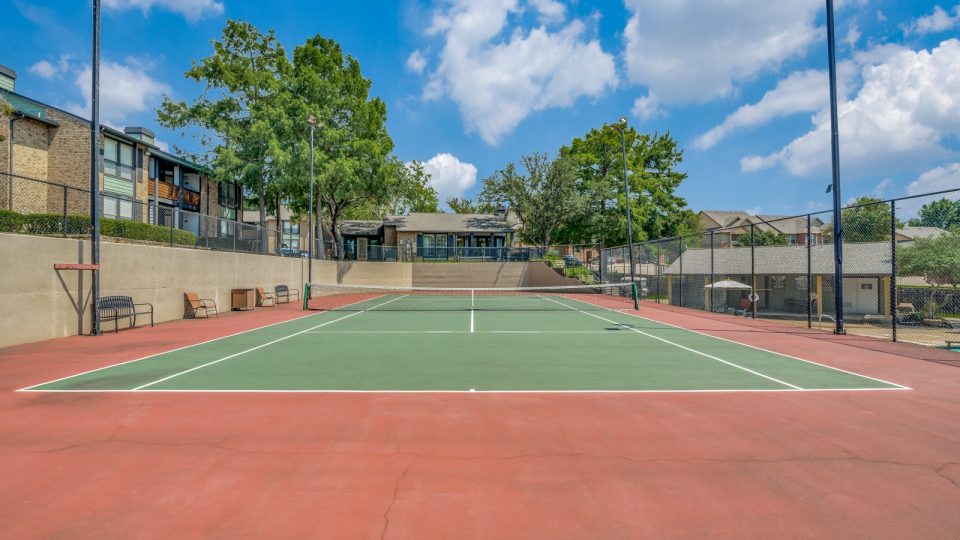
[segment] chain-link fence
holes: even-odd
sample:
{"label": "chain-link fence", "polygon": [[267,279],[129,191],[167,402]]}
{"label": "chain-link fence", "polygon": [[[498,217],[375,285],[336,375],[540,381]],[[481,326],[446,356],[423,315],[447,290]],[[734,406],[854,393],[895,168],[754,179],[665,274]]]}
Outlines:
{"label": "chain-link fence", "polygon": [[[276,230],[243,223],[230,219],[206,215],[163,203],[145,202],[108,194],[99,194],[98,201],[101,218],[100,225],[102,237],[117,241],[285,256],[307,256],[298,246],[288,246],[280,232]],[[80,188],[22,176],[0,173],[0,232],[75,238],[89,238],[92,231],[90,215],[90,192]]]}
{"label": "chain-link fence", "polygon": [[[842,326],[847,333],[887,340],[904,341],[960,351],[960,189],[923,195],[847,207],[841,212],[842,255],[842,279],[836,279],[833,213],[825,212],[786,217],[754,216],[736,212],[724,213],[722,226],[698,234],[633,244],[633,277],[648,301],[709,312],[776,321],[776,326],[787,331],[831,331],[838,327],[836,301],[838,286],[843,296]],[[603,250],[600,257],[603,282],[630,281],[629,248],[623,246]]]}

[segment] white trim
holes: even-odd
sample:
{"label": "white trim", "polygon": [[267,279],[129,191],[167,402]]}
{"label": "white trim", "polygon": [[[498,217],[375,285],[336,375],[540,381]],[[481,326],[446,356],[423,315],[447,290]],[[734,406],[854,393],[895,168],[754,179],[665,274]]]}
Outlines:
{"label": "white trim", "polygon": [[[314,317],[323,315],[328,312],[322,313],[311,313],[290,319],[261,326],[200,342],[175,348],[168,350],[155,353],[142,357],[113,364],[44,382],[19,389],[15,391],[25,391],[50,384],[115,367],[132,363],[152,358],[158,356],[210,343],[251,332],[304,319],[308,317]],[[380,294],[380,296],[351,303],[341,307],[353,305],[385,296]]]}
{"label": "white trim", "polygon": [[597,318],[654,339],[722,363],[789,387],[798,390],[803,390],[803,388],[776,378],[723,359],[671,341],[648,333],[607,318],[591,313],[587,312],[549,298],[543,298],[545,299],[567,307],[589,316]]}
{"label": "white trim", "polygon": [[906,390],[912,390],[912,388],[900,384],[850,371],[814,361],[801,358],[756,346],[713,335],[650,318],[644,317],[633,312],[628,311],[624,313],[647,321],[698,334],[715,339],[728,342],[762,351],[790,359],[799,361],[822,367],[855,376],[872,380],[897,387]]}
{"label": "white trim", "polygon": [[911,389],[903,387],[885,387],[881,388],[822,388],[800,389],[788,388],[766,389],[681,389],[615,390],[604,389],[594,390],[363,390],[329,389],[319,390],[309,389],[303,390],[249,389],[245,390],[231,389],[147,389],[140,390],[122,389],[25,389],[20,391],[39,393],[209,393],[236,394],[281,394],[285,393],[298,394],[465,394],[469,393],[490,394],[705,394],[728,393],[780,393],[843,392],[854,391],[867,392],[902,391]]}
{"label": "white trim", "polygon": [[330,321],[325,322],[310,328],[244,350],[198,366],[193,367],[134,388],[133,391],[138,391],[148,387],[203,368],[212,365],[219,363],[262,348],[294,337],[316,329],[369,311],[403,298],[405,296],[400,296],[369,308],[354,312]]}

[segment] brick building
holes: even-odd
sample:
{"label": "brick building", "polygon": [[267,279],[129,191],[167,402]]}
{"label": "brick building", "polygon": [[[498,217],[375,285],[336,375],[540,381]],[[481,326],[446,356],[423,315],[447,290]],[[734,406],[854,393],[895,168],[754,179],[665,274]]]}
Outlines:
{"label": "brick building", "polygon": [[[129,127],[122,130],[101,126],[99,194],[104,217],[139,221],[168,226],[172,225],[205,236],[232,235],[241,204],[240,187],[235,183],[213,181],[203,167],[167,152],[157,146],[153,131],[142,127]],[[0,208],[26,213],[62,213],[86,214],[89,210],[90,121],[15,92],[16,73],[12,70],[0,65],[0,97],[13,111],[0,117],[0,187]],[[205,215],[223,219],[205,219]]]}

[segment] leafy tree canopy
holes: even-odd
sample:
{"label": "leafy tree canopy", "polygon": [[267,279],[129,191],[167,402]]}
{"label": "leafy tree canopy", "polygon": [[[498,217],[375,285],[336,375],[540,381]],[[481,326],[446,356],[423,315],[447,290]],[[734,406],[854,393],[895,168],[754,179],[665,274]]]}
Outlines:
{"label": "leafy tree canopy", "polygon": [[[626,146],[626,157],[630,190],[631,217],[633,221],[634,241],[694,233],[700,230],[699,221],[691,210],[686,208],[686,201],[674,193],[687,175],[676,170],[682,161],[682,150],[670,134],[641,134],[632,127],[626,127],[623,135]],[[586,201],[588,209],[582,219],[565,223],[559,234],[561,241],[572,243],[590,243],[603,240],[607,245],[624,244],[627,240],[621,138],[619,128],[607,126],[591,131],[561,149],[560,154],[573,162],[578,178],[576,189]]]}
{"label": "leafy tree canopy", "polygon": [[[889,241],[891,237],[891,210],[890,203],[877,198],[864,196],[856,199],[853,205],[841,211],[843,241],[848,242],[872,242]],[[827,223],[821,231],[825,241],[832,242],[833,230],[833,223]],[[898,221],[896,227],[901,227],[902,223]]]}
{"label": "leafy tree canopy", "polygon": [[585,197],[578,188],[577,170],[574,161],[561,155],[552,161],[547,154],[536,153],[521,157],[522,172],[512,163],[485,179],[481,197],[485,201],[507,204],[523,224],[520,233],[521,239],[548,250],[562,224],[574,222],[582,216],[587,206]]}
{"label": "leafy tree canopy", "polygon": [[745,247],[754,246],[779,246],[788,245],[788,240],[785,235],[775,231],[764,231],[754,230],[752,240],[750,232],[739,236],[736,241],[737,245]]}
{"label": "leafy tree canopy", "polygon": [[478,198],[472,199],[464,197],[453,197],[446,200],[446,204],[454,213],[463,214],[487,214],[495,212],[496,208],[496,204]]}
{"label": "leafy tree canopy", "polygon": [[909,220],[909,225],[914,226],[937,227],[945,229],[950,229],[956,227],[960,227],[960,200],[954,201],[944,198],[923,205],[918,214],[917,218]]}

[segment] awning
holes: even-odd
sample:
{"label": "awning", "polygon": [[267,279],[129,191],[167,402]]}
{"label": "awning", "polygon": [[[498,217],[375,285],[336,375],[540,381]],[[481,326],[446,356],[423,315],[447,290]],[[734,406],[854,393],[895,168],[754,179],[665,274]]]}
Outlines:
{"label": "awning", "polygon": [[728,280],[723,280],[710,284],[706,285],[705,288],[712,289],[725,289],[746,290],[750,290],[753,288],[751,286],[732,280],[726,279]]}

